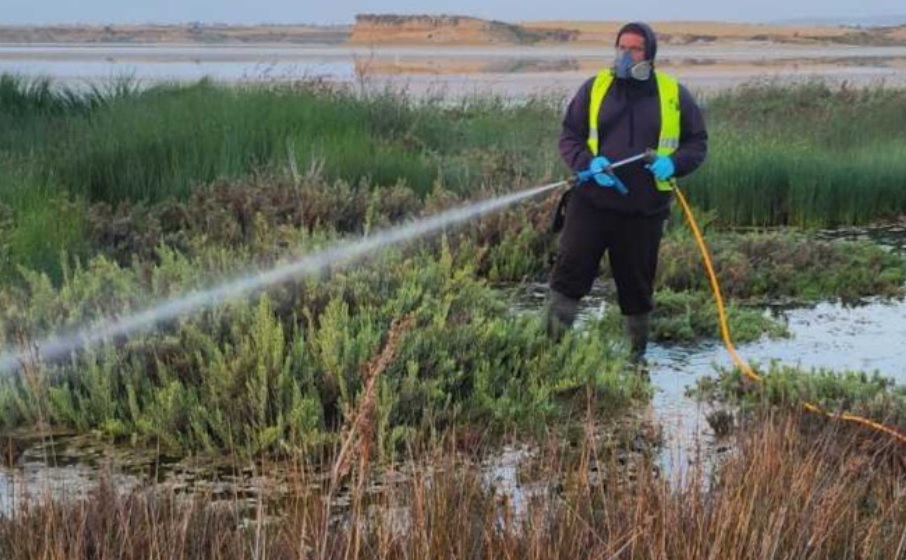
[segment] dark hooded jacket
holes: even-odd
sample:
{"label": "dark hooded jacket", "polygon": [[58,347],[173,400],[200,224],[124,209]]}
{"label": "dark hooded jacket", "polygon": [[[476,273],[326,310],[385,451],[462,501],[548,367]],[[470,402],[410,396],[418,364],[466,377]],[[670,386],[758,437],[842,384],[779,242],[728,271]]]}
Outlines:
{"label": "dark hooded jacket", "polygon": [[[598,124],[600,153],[613,162],[657,147],[660,133],[660,109],[655,71],[649,80],[614,79],[602,104]],[[592,181],[580,185],[576,190],[578,198],[599,208],[615,211],[621,214],[651,216],[668,214],[672,193],[657,191],[654,178],[643,162],[639,161],[619,168],[615,172],[630,191],[626,196],[612,188],[602,188]],[[593,76],[584,83],[569,104],[563,123],[559,143],[561,157],[573,171],[585,170],[594,156],[587,147],[590,93],[594,80]],[[681,85],[679,90],[681,121],[679,148],[671,155],[675,168],[675,177],[681,177],[690,173],[701,165],[707,154],[707,134],[702,113],[689,91]],[[650,27],[643,23],[629,23],[618,32],[617,41],[626,30],[641,33],[646,39],[646,59],[653,62],[657,51],[656,37]]]}

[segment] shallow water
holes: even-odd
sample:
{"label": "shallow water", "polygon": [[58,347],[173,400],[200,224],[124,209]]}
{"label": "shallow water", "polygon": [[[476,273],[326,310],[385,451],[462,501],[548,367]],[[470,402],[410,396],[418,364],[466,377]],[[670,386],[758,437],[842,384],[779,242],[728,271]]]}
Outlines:
{"label": "shallow water", "polygon": [[[204,77],[223,82],[278,81],[318,78],[382,90],[388,86],[417,95],[443,93],[457,95],[495,94],[510,97],[530,95],[565,95],[572,92],[602,65],[609,64],[610,49],[583,46],[533,47],[502,46],[486,47],[371,47],[336,45],[237,46],[233,45],[190,46],[158,45],[0,45],[0,71],[32,76],[47,76],[71,85],[108,82],[115,77],[130,76],[142,85],[163,81],[195,81]],[[768,78],[794,81],[816,77],[853,84],[884,83],[906,85],[906,47],[803,46],[759,44],[741,44],[714,46],[664,46],[659,53],[659,62],[695,91],[729,87],[754,78]]]}

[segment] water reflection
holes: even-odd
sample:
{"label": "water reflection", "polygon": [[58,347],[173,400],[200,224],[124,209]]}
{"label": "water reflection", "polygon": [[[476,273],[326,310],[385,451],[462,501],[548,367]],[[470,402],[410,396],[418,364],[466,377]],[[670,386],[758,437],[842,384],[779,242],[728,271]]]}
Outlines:
{"label": "water reflection", "polygon": [[[95,442],[89,445],[78,445],[79,439],[62,435],[54,437],[18,439],[3,437],[3,451],[4,461],[13,465],[0,468],[0,516],[9,514],[25,503],[42,503],[46,498],[65,499],[82,499],[96,486],[100,477],[105,475],[119,492],[126,493],[144,484],[142,477],[128,471],[127,467],[137,460],[117,460],[107,456],[109,452],[107,446]],[[74,445],[63,444],[72,441]]]}
{"label": "water reflection", "polygon": [[272,80],[282,81],[321,77],[336,80],[351,80],[356,76],[353,63],[310,61],[300,63],[284,61],[264,62],[198,61],[176,61],[168,62],[154,61],[138,62],[127,60],[122,61],[112,58],[104,61],[78,61],[34,60],[25,62],[14,60],[0,60],[0,73],[8,73],[26,76],[43,77],[48,76],[65,83],[76,81],[82,81],[94,83],[117,79],[121,77],[132,77],[143,83],[192,81],[207,77],[230,82]]}
{"label": "water reflection", "polygon": [[[344,82],[373,79],[377,88],[387,85],[410,86],[416,91],[438,85],[461,90],[483,86],[495,92],[521,95],[562,81],[562,93],[571,92],[587,77],[609,63],[610,53],[594,47],[527,47],[505,46],[483,47],[373,47],[338,45],[290,45],[274,47],[223,45],[195,46],[97,44],[93,45],[0,45],[0,71],[30,76],[47,76],[65,82],[99,82],[125,75],[133,77],[141,83],[161,81],[194,81],[205,77],[226,82],[323,78]],[[666,46],[659,53],[659,66],[678,75],[693,88],[729,87],[757,76],[800,78],[807,76],[866,81],[879,80],[894,84],[906,83],[906,47],[873,47],[829,46],[821,48],[770,45]]]}

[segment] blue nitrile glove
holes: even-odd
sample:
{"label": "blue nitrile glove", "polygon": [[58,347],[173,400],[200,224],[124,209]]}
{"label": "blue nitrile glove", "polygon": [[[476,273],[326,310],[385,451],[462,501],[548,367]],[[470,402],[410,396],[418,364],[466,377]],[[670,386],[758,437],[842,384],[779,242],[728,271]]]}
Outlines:
{"label": "blue nitrile glove", "polygon": [[673,177],[675,173],[675,167],[671,158],[667,156],[657,156],[655,160],[650,164],[647,167],[658,181],[666,181]]}
{"label": "blue nitrile glove", "polygon": [[589,170],[593,175],[594,180],[599,186],[606,187],[611,187],[615,185],[614,178],[609,175],[606,171],[607,167],[610,165],[610,161],[604,156],[597,156],[592,159],[589,166]]}

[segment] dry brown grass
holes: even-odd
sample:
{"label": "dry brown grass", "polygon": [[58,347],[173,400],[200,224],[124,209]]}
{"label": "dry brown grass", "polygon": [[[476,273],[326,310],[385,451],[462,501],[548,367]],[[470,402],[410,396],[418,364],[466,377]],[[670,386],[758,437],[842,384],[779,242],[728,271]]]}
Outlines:
{"label": "dry brown grass", "polygon": [[401,482],[349,496],[349,506],[326,502],[313,474],[300,470],[293,497],[251,515],[238,503],[217,505],[204,498],[183,501],[162,487],[119,497],[104,481],[87,501],[65,504],[46,501],[22,507],[0,523],[0,548],[5,558],[202,558],[223,559],[256,558],[617,558],[621,559],[784,558],[811,559],[906,558],[906,475],[902,450],[887,440],[866,439],[866,432],[812,418],[786,416],[765,419],[749,432],[739,435],[735,451],[707,478],[700,469],[673,483],[660,479],[643,459],[631,469],[612,460],[595,460],[594,450],[565,454],[554,444],[535,459],[537,476],[547,490],[518,496],[519,501],[496,493],[486,483],[481,471],[449,450],[426,455]]}

